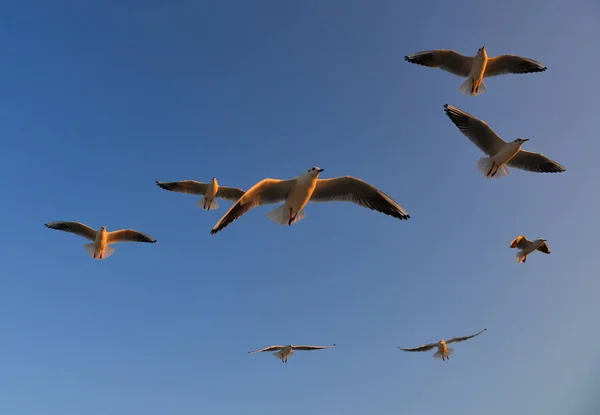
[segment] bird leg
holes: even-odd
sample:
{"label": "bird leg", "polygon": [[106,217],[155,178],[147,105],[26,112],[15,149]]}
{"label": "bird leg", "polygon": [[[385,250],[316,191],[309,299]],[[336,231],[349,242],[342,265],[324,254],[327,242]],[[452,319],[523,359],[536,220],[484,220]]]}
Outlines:
{"label": "bird leg", "polygon": [[292,209],[290,206],[290,218],[288,222],[288,226],[290,226],[295,218],[295,215],[292,215]]}
{"label": "bird leg", "polygon": [[[491,167],[487,174],[487,176],[491,176],[490,175],[492,172],[495,166],[495,162],[493,162]],[[492,176],[493,178],[493,175]]]}

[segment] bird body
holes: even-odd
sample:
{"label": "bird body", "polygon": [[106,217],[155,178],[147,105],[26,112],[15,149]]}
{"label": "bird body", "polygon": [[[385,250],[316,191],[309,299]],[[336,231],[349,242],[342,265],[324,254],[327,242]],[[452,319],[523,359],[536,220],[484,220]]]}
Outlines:
{"label": "bird body", "polygon": [[513,240],[510,245],[510,248],[516,248],[521,250],[516,254],[516,259],[518,263],[522,263],[526,262],[527,256],[533,252],[537,250],[546,254],[550,254],[551,252],[546,239],[540,238],[532,241],[528,240],[525,236],[521,235]]}
{"label": "bird body", "polygon": [[94,242],[83,245],[89,256],[98,260],[106,259],[114,253],[115,249],[109,245],[120,242],[138,242],[155,243],[157,240],[150,236],[134,230],[129,229],[125,229],[109,232],[107,232],[106,227],[102,226],[98,231],[79,222],[69,222],[59,221],[45,224],[46,227],[57,230],[74,233]]}
{"label": "bird body", "polygon": [[488,59],[485,47],[481,47],[478,51],[475,57],[474,57],[468,77],[460,87],[459,90],[465,94],[475,96],[483,93],[488,89],[483,81]]}

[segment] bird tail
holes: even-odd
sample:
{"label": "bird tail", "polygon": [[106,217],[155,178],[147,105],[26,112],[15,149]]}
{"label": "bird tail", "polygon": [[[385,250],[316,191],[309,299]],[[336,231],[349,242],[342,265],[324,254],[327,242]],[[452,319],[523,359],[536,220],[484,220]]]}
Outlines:
{"label": "bird tail", "polygon": [[197,204],[199,207],[205,210],[214,210],[218,208],[219,206],[217,199],[215,197],[209,204],[206,198],[207,197],[203,197]]}
{"label": "bird tail", "polygon": [[[281,225],[288,225],[290,216],[289,207],[285,204],[273,210],[266,213],[266,216],[274,222]],[[290,225],[295,223],[303,219],[306,215],[303,208],[301,211],[297,213],[294,219]]]}
{"label": "bird tail", "polygon": [[[272,353],[273,356],[280,360],[282,359],[283,355],[283,351],[279,350],[281,351],[279,351]],[[293,350],[289,352],[288,357],[289,357],[294,354]]]}
{"label": "bird tail", "polygon": [[116,249],[110,246],[106,246],[104,250],[103,256],[101,259],[98,255],[96,258],[94,258],[95,251],[95,247],[93,242],[88,244],[84,244],[84,248],[89,256],[98,260],[107,258],[113,254],[115,250]]}
{"label": "bird tail", "polygon": [[475,90],[475,81],[471,77],[467,77],[467,79],[460,85],[459,90],[464,94],[471,96],[476,96],[482,94],[487,91],[487,87],[482,79],[476,92]]}
{"label": "bird tail", "polygon": [[495,161],[493,161],[493,157],[483,157],[478,160],[477,165],[478,170],[487,178],[498,178],[506,176],[510,173],[504,164],[497,168]]}
{"label": "bird tail", "polygon": [[523,251],[518,251],[516,255],[516,259],[518,263],[524,263],[526,260],[526,256]]}
{"label": "bird tail", "polygon": [[448,347],[447,350],[447,355],[450,356],[452,355],[455,349],[451,347]]}
{"label": "bird tail", "polygon": [[434,353],[433,357],[437,359],[440,359],[444,356],[442,354],[439,350]]}

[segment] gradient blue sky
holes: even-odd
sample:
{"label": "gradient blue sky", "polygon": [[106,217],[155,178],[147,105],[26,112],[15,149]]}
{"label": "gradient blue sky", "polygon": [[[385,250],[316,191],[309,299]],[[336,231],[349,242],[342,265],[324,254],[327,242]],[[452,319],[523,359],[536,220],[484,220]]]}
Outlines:
{"label": "gradient blue sky", "polygon": [[[309,413],[382,414],[598,414],[599,277],[596,238],[598,231],[599,80],[600,5],[597,1],[413,2],[387,1],[105,1],[4,1],[0,22],[2,52],[0,101],[3,181],[0,292],[0,413],[8,415],[303,414]],[[247,188],[265,177],[292,178],[315,164],[326,169],[322,176],[355,175],[382,189],[410,212],[411,220],[401,221],[349,204],[309,204],[306,219],[291,227],[277,227],[264,214],[275,206],[257,208],[213,237],[209,231],[231,204],[223,200],[220,210],[205,212],[194,205],[199,198],[162,191],[153,182],[217,177],[221,184]],[[475,168],[481,152],[463,136],[442,111],[446,102],[487,121],[503,138],[530,137],[526,148],[553,157],[568,169],[562,174],[535,174],[514,170],[503,180],[486,181]],[[475,99],[459,93],[460,77],[406,63],[402,56],[425,49],[448,48],[472,55],[484,44],[491,56],[510,52],[539,60],[549,67],[543,74],[501,76],[487,81],[488,91]],[[134,228],[157,237],[157,245],[121,244],[107,261],[93,261],[85,254],[82,238],[44,228],[45,221],[78,220],[93,227]],[[488,332],[461,345],[448,363],[431,358],[432,352],[411,355],[396,349],[478,331],[487,326]],[[246,351],[280,343],[337,344],[336,349],[295,354],[285,366],[269,355],[248,355]],[[525,265],[517,264],[509,243],[518,234],[547,238],[553,254],[533,253]]]}

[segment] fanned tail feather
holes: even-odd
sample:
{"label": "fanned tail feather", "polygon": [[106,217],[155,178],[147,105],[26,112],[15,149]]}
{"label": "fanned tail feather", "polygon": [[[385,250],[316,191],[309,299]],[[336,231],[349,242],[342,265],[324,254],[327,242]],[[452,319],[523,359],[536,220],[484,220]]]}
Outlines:
{"label": "fanned tail feather", "polygon": [[95,250],[94,243],[89,243],[83,245],[86,252],[89,256],[93,258],[94,256]]}
{"label": "fanned tail feather", "polygon": [[487,178],[498,178],[506,176],[510,173],[504,164],[499,167],[497,167],[492,157],[483,157],[478,160],[477,165],[478,170]]}
{"label": "fanned tail feather", "polygon": [[207,197],[203,197],[197,204],[199,207],[205,210],[214,210],[218,208],[219,206],[217,199],[215,197],[209,204],[206,198]]}
{"label": "fanned tail feather", "polygon": [[526,256],[523,251],[518,251],[516,255],[516,259],[518,263],[524,263],[526,260]]}
{"label": "fanned tail feather", "polygon": [[290,213],[289,208],[285,204],[273,210],[266,213],[266,216],[274,222],[280,225],[284,225],[293,224],[303,219],[306,215],[303,209],[297,213],[293,221],[289,224]]}
{"label": "fanned tail feather", "polygon": [[475,96],[480,95],[487,91],[487,87],[483,80],[480,83],[477,91],[474,91],[474,80],[469,77],[460,85],[459,89],[462,93],[471,96]]}
{"label": "fanned tail feather", "polygon": [[89,256],[97,260],[105,259],[112,255],[115,250],[116,249],[110,246],[106,246],[101,259],[99,254],[94,258],[95,251],[95,247],[94,243],[90,243],[88,244],[84,244],[84,248]]}

